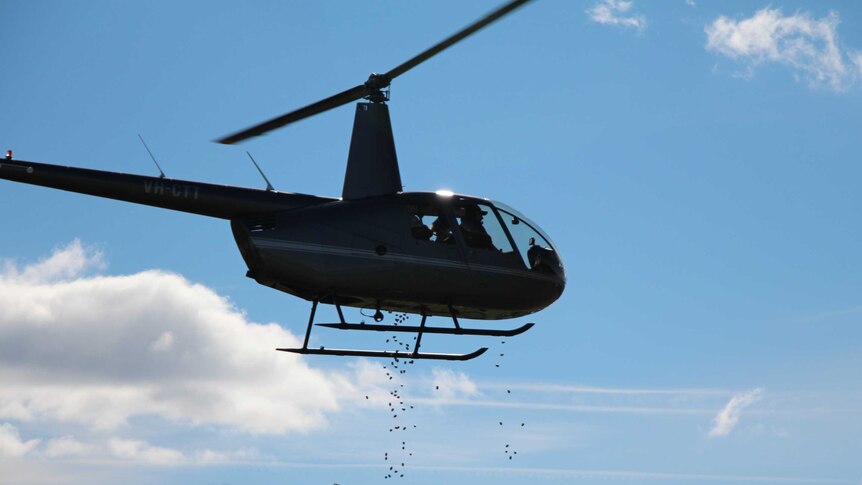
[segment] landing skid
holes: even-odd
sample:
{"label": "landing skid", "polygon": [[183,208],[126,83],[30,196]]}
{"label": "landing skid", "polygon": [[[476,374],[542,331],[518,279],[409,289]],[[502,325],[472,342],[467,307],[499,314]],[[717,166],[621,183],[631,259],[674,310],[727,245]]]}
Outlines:
{"label": "landing skid", "polygon": [[464,361],[472,359],[481,355],[488,350],[485,346],[471,353],[465,354],[425,353],[420,353],[405,351],[381,351],[321,348],[317,349],[308,348],[292,349],[280,348],[275,350],[300,354],[321,355],[351,356],[370,357],[376,357],[394,359],[416,359],[439,360]]}
{"label": "landing skid", "polygon": [[459,335],[470,335],[508,337],[515,336],[528,330],[535,324],[529,323],[511,330],[479,329],[462,328],[459,323],[454,309],[449,305],[450,314],[454,324],[454,328],[426,327],[427,314],[423,311],[420,326],[409,326],[370,324],[350,324],[346,323],[340,306],[333,296],[334,304],[338,313],[340,323],[316,324],[324,327],[342,330],[350,330],[416,333],[416,339],[413,351],[405,350],[386,351],[349,349],[309,348],[310,333],[314,324],[314,318],[319,300],[313,300],[307,328],[302,348],[279,348],[275,350],[306,355],[327,355],[369,357],[396,359],[415,359],[465,361],[478,357],[488,350],[486,346],[473,352],[465,354],[431,353],[423,353],[419,351],[423,334],[428,333]]}
{"label": "landing skid", "polygon": [[508,330],[487,329],[453,328],[409,326],[393,325],[367,324],[329,323],[320,323],[315,326],[346,330],[418,333],[421,329],[423,333],[447,334],[456,335],[468,335],[502,337],[512,337],[525,332],[534,326],[534,323],[528,323],[514,329]]}

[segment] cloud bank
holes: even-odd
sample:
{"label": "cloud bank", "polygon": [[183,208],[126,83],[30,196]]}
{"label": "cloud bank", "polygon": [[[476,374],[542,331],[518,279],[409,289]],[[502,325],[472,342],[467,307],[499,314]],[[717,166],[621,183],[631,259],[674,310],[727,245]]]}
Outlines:
{"label": "cloud bank", "polygon": [[[116,430],[135,416],[154,416],[188,426],[215,425],[254,434],[277,434],[309,430],[326,424],[326,414],[340,410],[340,402],[361,392],[358,388],[378,370],[363,368],[362,375],[327,373],[311,368],[301,357],[273,351],[276,346],[300,345],[299,338],[276,324],[252,323],[223,296],[175,274],[156,270],[121,276],[86,275],[91,269],[104,267],[101,254],[75,241],[40,262],[22,267],[8,260],[0,268],[0,420],[74,423],[99,432]],[[0,428],[0,446],[6,454],[24,454],[37,445],[33,441],[21,442],[9,426]],[[118,441],[111,447],[114,451],[146,457],[164,452]],[[59,455],[81,448],[70,440],[52,443],[50,451]]]}
{"label": "cloud bank", "polygon": [[750,77],[757,66],[767,63],[776,63],[792,68],[796,77],[805,80],[813,87],[824,86],[837,92],[844,92],[862,73],[862,53],[842,50],[838,41],[839,16],[835,11],[820,19],[813,18],[810,14],[802,13],[785,16],[780,10],[766,7],[748,18],[737,20],[722,16],[705,27],[707,38],[706,49],[739,62],[745,66],[745,74]]}

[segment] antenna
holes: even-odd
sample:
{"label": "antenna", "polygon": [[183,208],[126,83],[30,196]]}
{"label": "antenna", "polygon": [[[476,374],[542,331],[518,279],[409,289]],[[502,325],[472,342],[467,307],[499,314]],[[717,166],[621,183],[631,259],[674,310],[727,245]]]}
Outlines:
{"label": "antenna", "polygon": [[256,168],[267,184],[266,191],[274,191],[274,189],[270,182],[250,153],[250,152],[246,151],[247,154]]}
{"label": "antenna", "polygon": [[160,178],[166,178],[166,177],[160,166],[157,161],[153,154],[148,147],[144,140],[140,134],[138,134],[138,136],[140,140],[149,154],[151,158],[157,167],[160,173]]}

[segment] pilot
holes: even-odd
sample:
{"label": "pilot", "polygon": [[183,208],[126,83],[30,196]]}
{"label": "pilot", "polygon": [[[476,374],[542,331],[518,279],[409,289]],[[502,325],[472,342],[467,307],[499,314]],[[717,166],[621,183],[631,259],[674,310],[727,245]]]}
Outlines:
{"label": "pilot", "polygon": [[454,243],[454,241],[450,225],[445,215],[441,214],[432,224],[431,229],[435,236],[435,242],[448,243]]}
{"label": "pilot", "polygon": [[477,206],[471,205],[465,207],[465,214],[461,221],[461,231],[467,245],[474,248],[496,250],[491,238],[484,227],[483,222],[483,216],[488,213],[482,210]]}

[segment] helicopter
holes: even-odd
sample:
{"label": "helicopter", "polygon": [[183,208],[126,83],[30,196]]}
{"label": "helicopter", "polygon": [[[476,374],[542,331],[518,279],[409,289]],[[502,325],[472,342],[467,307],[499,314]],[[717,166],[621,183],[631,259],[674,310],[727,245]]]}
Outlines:
{"label": "helicopter", "polygon": [[[341,198],[276,191],[252,158],[268,186],[263,190],[167,178],[161,170],[158,177],[135,175],[14,159],[11,149],[0,163],[0,179],[13,181],[228,220],[238,249],[248,269],[246,276],[258,283],[312,302],[302,347],[275,349],[306,355],[329,355],[464,361],[487,352],[487,346],[465,354],[420,352],[423,334],[436,334],[511,337],[529,330],[533,322],[513,329],[464,328],[458,319],[497,320],[526,316],[546,308],[560,297],[567,283],[563,263],[550,237],[538,225],[513,208],[494,200],[448,192],[403,192],[388,107],[390,82],[413,68],[531,0],[512,0],[456,33],[387,72],[371,74],[364,83],[330,97],[216,140],[223,144],[235,144],[357,100],[356,109]],[[413,350],[358,350],[308,346],[314,325],[346,331],[406,332],[416,335]],[[347,323],[341,306],[374,309],[374,323]],[[421,315],[420,325],[382,324],[384,311]],[[338,323],[314,323],[319,303],[336,307]],[[428,326],[427,319],[433,316],[449,317],[453,326]]]}

